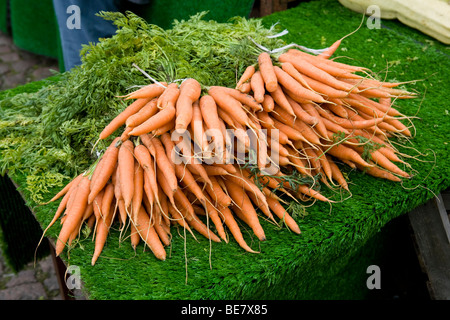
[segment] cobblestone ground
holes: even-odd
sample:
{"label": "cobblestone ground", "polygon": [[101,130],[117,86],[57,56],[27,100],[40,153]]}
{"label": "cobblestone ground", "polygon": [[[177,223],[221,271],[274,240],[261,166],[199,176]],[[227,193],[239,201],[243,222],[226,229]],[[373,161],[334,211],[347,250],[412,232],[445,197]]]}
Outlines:
{"label": "cobblestone ground", "polygon": [[0,300],[60,300],[63,298],[60,294],[59,285],[51,256],[39,261],[35,267],[33,262],[24,267],[24,269],[15,274],[6,264],[2,256],[0,254]]}
{"label": "cobblestone ground", "polygon": [[0,33],[0,90],[10,89],[29,82],[40,80],[49,76],[52,75],[52,70],[58,71],[58,62],[54,59],[37,55],[21,50],[15,46],[11,37],[1,32]]}
{"label": "cobblestone ground", "polygon": [[[7,265],[0,249],[0,300],[61,300],[59,285],[54,266],[51,255],[35,264],[32,262],[17,273],[14,273]],[[4,90],[12,88],[34,81],[40,80],[52,75],[52,70],[58,71],[58,62],[54,59],[49,58],[37,55],[21,50],[15,46],[10,36],[0,32],[0,90]]]}

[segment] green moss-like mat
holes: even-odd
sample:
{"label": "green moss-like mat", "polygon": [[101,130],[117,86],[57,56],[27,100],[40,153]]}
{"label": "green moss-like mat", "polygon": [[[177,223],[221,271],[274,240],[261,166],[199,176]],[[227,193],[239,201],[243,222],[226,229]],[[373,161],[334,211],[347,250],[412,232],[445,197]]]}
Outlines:
{"label": "green moss-like mat", "polygon": [[[173,229],[174,238],[166,262],[157,261],[151,253],[139,246],[137,252],[132,251],[128,241],[118,244],[119,233],[113,230],[101,257],[94,267],[90,265],[93,244],[88,237],[63,257],[68,264],[78,266],[86,293],[92,299],[344,299],[361,298],[362,293],[367,290],[365,281],[367,264],[353,264],[371,253],[360,251],[388,222],[420,205],[450,186],[449,133],[450,108],[446,98],[450,85],[450,61],[448,48],[417,32],[394,21],[384,21],[381,29],[370,29],[365,25],[356,33],[346,39],[336,54],[351,57],[354,63],[385,74],[387,79],[399,81],[424,80],[406,86],[420,93],[419,99],[397,101],[397,108],[405,114],[420,117],[414,120],[417,134],[409,145],[415,149],[401,148],[406,153],[416,157],[418,151],[424,154],[417,159],[407,159],[417,175],[402,184],[377,179],[359,172],[343,169],[351,182],[352,197],[340,203],[332,204],[317,203],[307,209],[307,215],[297,218],[302,231],[301,235],[292,234],[285,228],[278,230],[268,223],[262,223],[268,240],[260,243],[248,235],[247,242],[261,251],[258,255],[246,253],[233,241],[229,243],[210,243],[200,236],[196,242],[190,235],[185,240]],[[285,40],[314,48],[321,48],[331,45],[335,40],[356,29],[361,21],[361,16],[348,10],[334,0],[306,2],[295,8],[262,18],[267,26],[277,23],[290,31]],[[44,227],[50,221],[57,204],[35,208],[37,219]],[[20,185],[24,177],[12,177]],[[50,235],[56,235],[56,229],[52,229]],[[341,58],[345,62],[349,62],[349,58]]]}

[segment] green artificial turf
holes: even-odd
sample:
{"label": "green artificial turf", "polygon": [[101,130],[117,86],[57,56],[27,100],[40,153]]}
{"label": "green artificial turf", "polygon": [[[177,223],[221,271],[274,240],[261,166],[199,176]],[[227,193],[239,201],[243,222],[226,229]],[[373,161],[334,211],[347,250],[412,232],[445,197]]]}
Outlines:
{"label": "green artificial turf", "polygon": [[[111,233],[104,251],[94,267],[90,265],[93,243],[89,237],[75,244],[69,255],[65,252],[63,257],[67,264],[79,266],[86,294],[92,299],[165,299],[169,300],[198,299],[362,299],[368,293],[365,284],[367,266],[380,249],[372,242],[387,223],[424,203],[436,194],[450,186],[449,176],[450,168],[448,147],[450,110],[445,96],[448,91],[450,63],[448,48],[417,32],[394,21],[383,21],[382,29],[369,29],[365,25],[356,33],[344,40],[336,55],[351,57],[338,60],[370,68],[390,81],[422,80],[415,83],[409,83],[404,86],[419,93],[418,99],[396,101],[396,108],[406,115],[419,117],[413,119],[417,133],[411,142],[400,141],[402,151],[417,158],[406,159],[413,169],[414,177],[400,184],[379,179],[342,167],[350,182],[351,197],[339,203],[330,204],[317,202],[306,210],[307,214],[296,217],[302,231],[301,235],[293,234],[285,228],[279,229],[266,222],[262,222],[268,241],[260,242],[244,231],[247,241],[259,254],[246,253],[232,240],[228,243],[210,243],[200,235],[197,242],[190,235],[183,239],[181,230],[173,229],[173,241],[168,250],[167,261],[159,261],[141,245],[135,253],[127,240],[119,244],[119,233],[116,229]],[[295,8],[264,17],[263,22],[268,26],[277,23],[290,32],[283,38],[288,42],[293,42],[312,48],[324,48],[359,26],[362,16],[342,7],[337,1],[325,0],[304,3]],[[58,204],[54,203],[47,206],[33,208],[38,220],[43,227],[49,223]],[[27,178],[18,175],[12,178],[20,185]],[[55,237],[59,229],[55,226],[49,230],[49,235]],[[327,191],[326,195],[336,198],[336,194]]]}

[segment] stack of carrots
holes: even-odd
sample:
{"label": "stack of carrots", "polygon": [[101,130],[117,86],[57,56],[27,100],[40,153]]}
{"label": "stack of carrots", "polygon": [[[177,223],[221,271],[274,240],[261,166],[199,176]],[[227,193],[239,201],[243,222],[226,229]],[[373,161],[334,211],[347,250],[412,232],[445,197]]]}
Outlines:
{"label": "stack of carrots", "polygon": [[287,197],[296,201],[331,201],[320,192],[318,181],[350,190],[338,163],[362,170],[374,176],[395,181],[410,177],[399,165],[406,165],[388,139],[396,135],[411,136],[410,130],[399,119],[408,119],[392,106],[395,99],[415,97],[412,93],[396,88],[400,83],[383,82],[368,78],[367,69],[338,62],[328,59],[336,48],[331,46],[328,51],[316,56],[293,48],[275,58],[266,52],[260,54],[256,63],[245,70],[234,88],[218,86],[203,87],[196,79],[186,79],[180,84],[159,82],[150,84],[120,98],[133,101],[103,129],[98,140],[103,140],[122,130],[91,168],[74,179],[50,201],[62,199],[55,215],[48,228],[61,217],[62,227],[56,243],[57,256],[78,236],[85,222],[93,230],[95,245],[92,264],[96,262],[101,253],[112,225],[117,220],[123,229],[129,225],[131,244],[135,249],[142,240],[159,260],[166,260],[165,247],[171,243],[171,226],[179,225],[195,237],[195,231],[215,242],[228,242],[227,228],[239,245],[249,252],[256,252],[245,242],[241,228],[247,225],[260,241],[267,240],[260,221],[266,219],[277,226],[281,221],[296,234],[301,234],[299,226],[282,205]]}

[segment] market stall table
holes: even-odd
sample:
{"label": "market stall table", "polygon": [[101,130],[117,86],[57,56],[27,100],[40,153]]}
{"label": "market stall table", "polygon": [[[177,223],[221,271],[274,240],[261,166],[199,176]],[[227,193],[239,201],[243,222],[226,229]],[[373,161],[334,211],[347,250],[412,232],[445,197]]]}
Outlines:
{"label": "market stall table", "polygon": [[[449,174],[450,170],[448,146],[449,114],[446,96],[449,86],[450,60],[446,52],[447,48],[418,32],[393,21],[383,21],[380,29],[371,28],[367,25],[345,40],[335,56],[351,57],[352,61],[397,81],[419,81],[405,85],[419,92],[419,99],[399,100],[396,104],[403,114],[419,117],[413,119],[416,135],[407,144],[412,148],[400,148],[405,153],[418,158],[406,158],[414,170],[414,177],[401,183],[377,179],[363,173],[343,168],[350,182],[351,197],[341,202],[330,204],[317,202],[295,216],[303,233],[297,235],[284,228],[280,229],[262,221],[268,239],[262,243],[249,237],[247,241],[261,252],[257,254],[246,253],[233,240],[228,243],[211,243],[200,236],[197,241],[188,236],[184,241],[182,231],[173,230],[173,241],[168,250],[167,261],[159,261],[141,246],[135,253],[129,244],[119,243],[119,231],[111,232],[107,245],[95,266],[90,265],[94,244],[87,238],[61,257],[66,265],[78,268],[84,291],[89,299],[156,299],[179,300],[214,299],[363,299],[370,290],[366,283],[372,252],[367,252],[365,246],[388,222],[417,208],[450,186]],[[312,1],[291,9],[264,17],[263,22],[268,26],[278,23],[290,32],[284,38],[287,43],[293,42],[312,48],[326,47],[342,36],[355,30],[361,21],[361,16],[344,8],[334,1]],[[37,219],[44,229],[57,205],[32,206]],[[33,84],[2,93],[3,97],[37,89]],[[16,182],[27,201],[27,190],[21,188],[27,177],[17,175],[9,177]]]}

